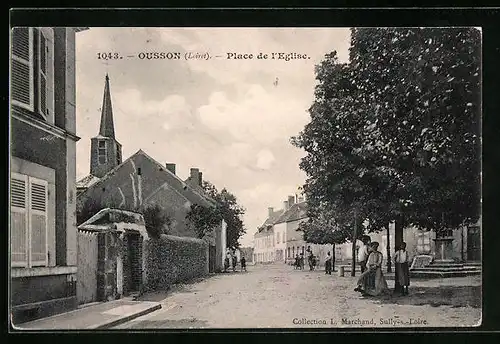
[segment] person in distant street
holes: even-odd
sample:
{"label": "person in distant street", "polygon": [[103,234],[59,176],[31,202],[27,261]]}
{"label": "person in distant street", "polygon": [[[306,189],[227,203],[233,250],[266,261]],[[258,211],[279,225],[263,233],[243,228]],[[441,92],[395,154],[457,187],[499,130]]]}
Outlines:
{"label": "person in distant street", "polygon": [[325,274],[329,274],[330,276],[332,273],[332,258],[330,254],[330,252],[328,252],[325,261]]}
{"label": "person in distant street", "polygon": [[368,257],[370,252],[369,251],[371,240],[369,236],[363,236],[362,240],[363,244],[361,248],[359,249],[358,258],[361,270],[361,274],[365,272],[367,268],[366,266]]}
{"label": "person in distant street", "polygon": [[228,270],[230,265],[231,255],[229,251],[226,254],[226,256],[224,262],[224,272],[228,272],[226,271]]}
{"label": "person in distant street", "polygon": [[246,260],[244,256],[242,256],[240,260],[241,266],[241,271],[247,271],[246,268]]}
{"label": "person in distant street", "polygon": [[300,259],[299,254],[296,254],[295,258],[294,269],[300,269]]}
{"label": "person in distant street", "polygon": [[301,253],[300,255],[299,262],[300,270],[303,270],[304,268],[304,253]]}
{"label": "person in distant street", "polygon": [[235,253],[236,252],[233,252],[232,261],[232,268],[234,273],[236,271],[237,261],[237,257]]}
{"label": "person in distant street", "polygon": [[395,290],[400,292],[403,295],[408,295],[408,288],[410,284],[409,273],[409,256],[406,250],[406,243],[402,242],[399,250],[395,253],[394,257],[395,265],[395,280],[400,283],[397,283],[400,290]]}

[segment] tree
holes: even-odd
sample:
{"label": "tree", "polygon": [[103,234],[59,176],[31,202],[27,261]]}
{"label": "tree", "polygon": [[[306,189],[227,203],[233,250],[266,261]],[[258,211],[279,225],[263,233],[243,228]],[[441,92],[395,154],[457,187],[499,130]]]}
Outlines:
{"label": "tree", "polygon": [[335,52],[328,54],[316,68],[317,85],[315,91],[315,99],[310,109],[311,121],[297,137],[292,138],[292,144],[305,150],[307,154],[299,164],[308,176],[304,189],[311,209],[327,209],[341,226],[352,226],[355,212],[359,220],[368,220],[367,232],[386,229],[389,222],[396,220],[396,248],[402,240],[402,228],[408,224],[436,230],[451,228],[477,221],[479,216],[480,164],[479,117],[480,33],[475,29],[363,29],[352,29],[350,64],[339,64]]}
{"label": "tree", "polygon": [[239,238],[245,234],[246,232],[242,218],[246,210],[242,206],[238,204],[237,198],[225,188],[220,191],[217,190],[216,186],[208,181],[204,181],[203,188],[208,196],[214,200],[217,204],[216,208],[219,213],[221,218],[227,223],[227,246],[233,248],[237,248],[240,246],[239,242]]}
{"label": "tree", "polygon": [[138,212],[142,214],[144,218],[146,230],[151,237],[157,237],[162,234],[168,234],[171,223],[171,219],[159,205],[145,205],[138,208],[119,206],[112,201],[106,202],[100,199],[86,198],[82,204],[77,209],[76,215],[77,217],[77,224],[80,225],[89,219],[103,209],[108,208],[124,210],[134,212]]}
{"label": "tree", "polygon": [[398,201],[393,204],[401,224],[412,224],[422,228],[431,228],[438,231],[476,222],[479,216],[480,188],[480,61],[481,41],[480,32],[473,28],[455,28],[449,29],[430,28],[426,29],[356,29],[352,31],[351,61],[356,72],[354,81],[362,92],[363,101],[375,108],[375,116],[371,116],[371,135],[367,135],[364,147],[370,147],[373,155],[381,159],[377,164],[393,170],[393,175],[399,180],[398,191]]}
{"label": "tree", "polygon": [[151,237],[158,238],[162,234],[168,234],[171,223],[171,219],[166,213],[163,208],[156,204],[152,205],[147,205],[141,209],[144,218],[146,229]]}
{"label": "tree", "polygon": [[207,235],[213,232],[214,228],[220,225],[222,218],[219,210],[215,207],[207,207],[200,205],[196,204],[192,204],[190,210],[186,216],[186,218],[191,225],[197,233],[198,238],[202,238]]}

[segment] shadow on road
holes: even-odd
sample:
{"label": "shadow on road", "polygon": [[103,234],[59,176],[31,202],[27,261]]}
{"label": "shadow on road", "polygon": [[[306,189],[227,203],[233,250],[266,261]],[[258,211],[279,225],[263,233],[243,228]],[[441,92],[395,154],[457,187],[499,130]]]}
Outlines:
{"label": "shadow on road", "polygon": [[408,296],[402,296],[398,294],[394,294],[390,296],[386,296],[378,298],[366,297],[386,304],[409,305],[414,305],[418,306],[425,305],[429,305],[435,307],[446,305],[453,307],[466,307],[481,308],[481,286],[450,286],[428,287],[410,287]]}
{"label": "shadow on road", "polygon": [[175,328],[204,328],[209,327],[207,321],[191,318],[193,319],[166,320],[145,320],[137,321],[129,328],[134,329],[152,329],[152,328],[156,329]]}

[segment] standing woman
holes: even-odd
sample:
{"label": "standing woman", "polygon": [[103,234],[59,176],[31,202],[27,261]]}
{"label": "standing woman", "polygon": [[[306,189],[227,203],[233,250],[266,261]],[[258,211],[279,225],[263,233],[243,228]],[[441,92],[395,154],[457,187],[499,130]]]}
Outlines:
{"label": "standing woman", "polygon": [[409,256],[406,250],[406,243],[402,242],[400,249],[396,252],[394,257],[395,265],[395,278],[399,283],[401,295],[408,295],[408,288],[410,284],[409,273]]}

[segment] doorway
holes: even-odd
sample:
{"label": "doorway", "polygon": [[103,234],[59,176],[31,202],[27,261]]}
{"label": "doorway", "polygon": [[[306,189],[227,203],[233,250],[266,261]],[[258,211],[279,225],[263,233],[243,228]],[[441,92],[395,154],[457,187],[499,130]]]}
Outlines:
{"label": "doorway", "polygon": [[480,227],[478,226],[468,227],[467,234],[467,261],[481,261],[481,248]]}
{"label": "doorway", "polygon": [[124,284],[128,293],[138,292],[140,288],[142,281],[142,261],[140,245],[141,245],[141,237],[139,233],[129,232],[127,235],[127,242],[126,246],[127,252],[127,259],[124,260],[124,266],[123,266],[125,278],[124,280]]}

